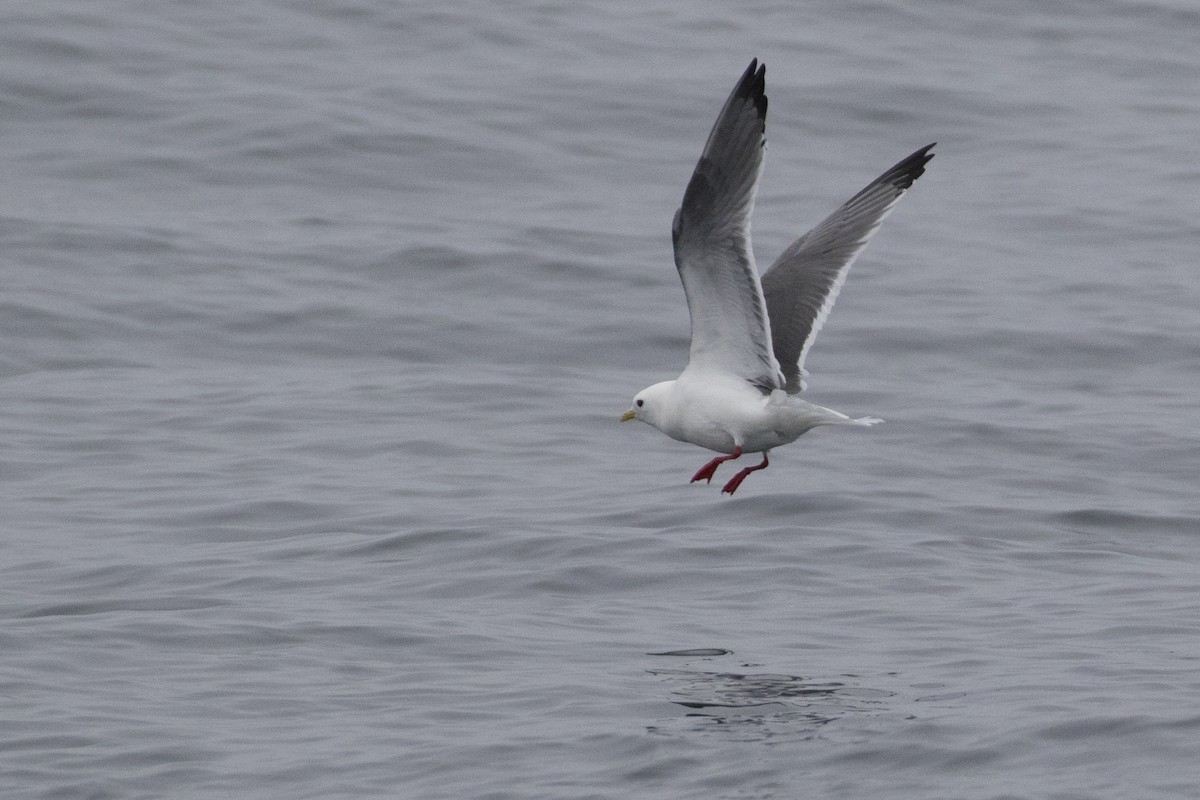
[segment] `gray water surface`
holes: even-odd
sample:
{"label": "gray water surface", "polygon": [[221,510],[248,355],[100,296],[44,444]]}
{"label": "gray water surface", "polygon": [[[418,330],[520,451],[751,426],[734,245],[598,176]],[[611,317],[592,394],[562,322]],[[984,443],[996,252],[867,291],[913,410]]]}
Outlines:
{"label": "gray water surface", "polygon": [[[1190,2],[673,3],[48,2],[13,7],[0,30],[0,508],[0,795],[27,798],[1194,798],[1200,790],[1200,410],[1200,90],[1200,14]],[[768,63],[769,148],[753,231],[760,264],[912,149],[938,140],[937,156],[856,264],[808,362],[811,401],[888,421],[870,430],[818,430],[774,455],[732,498],[687,479],[711,454],[616,419],[643,385],[675,376],[687,357],[687,312],[670,255],[670,221],[719,105],[752,56]]]}

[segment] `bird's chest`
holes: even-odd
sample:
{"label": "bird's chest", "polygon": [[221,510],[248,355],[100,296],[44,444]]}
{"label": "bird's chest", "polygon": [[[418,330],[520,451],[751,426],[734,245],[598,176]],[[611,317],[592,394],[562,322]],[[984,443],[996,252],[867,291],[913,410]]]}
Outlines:
{"label": "bird's chest", "polygon": [[731,390],[722,388],[699,390],[686,387],[679,394],[676,407],[678,412],[665,432],[673,438],[694,444],[721,453],[733,453],[739,446],[745,452],[756,452],[776,446],[779,442],[768,417],[766,399],[753,390],[743,391],[738,386]]}

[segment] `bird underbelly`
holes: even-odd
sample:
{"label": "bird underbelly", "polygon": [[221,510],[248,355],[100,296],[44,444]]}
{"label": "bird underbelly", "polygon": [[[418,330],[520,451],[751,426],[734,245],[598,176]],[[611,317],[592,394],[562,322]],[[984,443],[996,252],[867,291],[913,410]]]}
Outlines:
{"label": "bird underbelly", "polygon": [[764,451],[790,443],[799,437],[794,435],[789,436],[782,432],[774,429],[751,431],[745,437],[745,443],[742,447],[744,452],[757,452]]}
{"label": "bird underbelly", "polygon": [[740,413],[731,413],[708,415],[691,415],[677,428],[665,432],[673,438],[694,444],[721,453],[730,454],[739,448],[745,453],[762,452],[794,441],[800,433],[782,429],[776,425],[764,409],[749,413],[743,408]]}
{"label": "bird underbelly", "polygon": [[761,452],[793,441],[811,426],[805,425],[797,418],[796,409],[782,391],[766,397],[741,379],[731,379],[726,376],[706,374],[690,375],[686,372],[674,384],[671,400],[672,413],[657,427],[669,436],[680,441],[688,442],[720,453],[731,454],[739,448],[745,453]]}
{"label": "bird underbelly", "polygon": [[728,454],[733,453],[738,446],[734,436],[726,429],[717,425],[698,421],[694,421],[689,424],[663,431],[676,440],[693,444],[718,452]]}

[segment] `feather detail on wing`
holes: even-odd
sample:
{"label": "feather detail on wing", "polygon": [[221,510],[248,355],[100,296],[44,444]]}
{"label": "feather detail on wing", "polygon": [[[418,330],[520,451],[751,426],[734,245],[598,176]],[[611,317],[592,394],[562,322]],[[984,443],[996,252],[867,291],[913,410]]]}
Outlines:
{"label": "feather detail on wing", "polygon": [[691,319],[691,342],[688,370],[718,370],[737,375],[767,391],[782,386],[782,375],[772,351],[766,306],[750,246],[750,221],[765,148],[765,67],[753,60],[720,111],[672,224],[676,265],[685,291]]}
{"label": "feather detail on wing", "polygon": [[828,316],[851,264],[887,215],[916,179],[923,174],[926,163],[933,157],[932,144],[915,152],[888,170],[785,250],[762,277],[762,288],[769,317],[774,354],[786,380],[786,390],[793,394],[804,389],[804,362],[816,336]]}

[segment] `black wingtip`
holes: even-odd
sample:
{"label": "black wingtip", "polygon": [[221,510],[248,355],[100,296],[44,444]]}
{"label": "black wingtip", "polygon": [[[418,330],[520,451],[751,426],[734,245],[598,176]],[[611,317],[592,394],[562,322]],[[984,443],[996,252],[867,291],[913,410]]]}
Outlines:
{"label": "black wingtip", "polygon": [[735,91],[736,96],[753,100],[756,109],[761,119],[765,120],[768,102],[765,93],[765,63],[760,64],[757,58],[753,58],[741,78]]}
{"label": "black wingtip", "polygon": [[930,152],[936,144],[936,141],[916,151],[898,163],[885,173],[884,179],[900,190],[906,190],[924,173],[926,164],[936,155]]}
{"label": "black wingtip", "polygon": [[765,76],[765,63],[760,65],[758,60],[755,56],[751,61],[744,73],[742,77],[743,82],[747,81],[753,78],[761,82]]}

